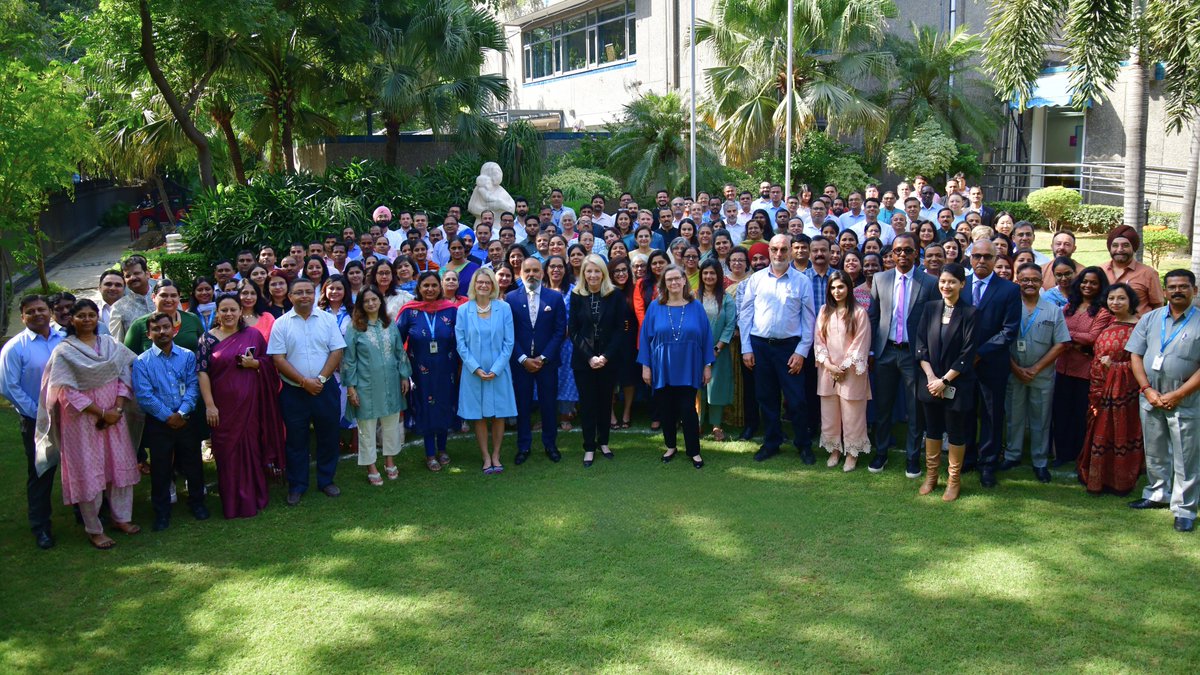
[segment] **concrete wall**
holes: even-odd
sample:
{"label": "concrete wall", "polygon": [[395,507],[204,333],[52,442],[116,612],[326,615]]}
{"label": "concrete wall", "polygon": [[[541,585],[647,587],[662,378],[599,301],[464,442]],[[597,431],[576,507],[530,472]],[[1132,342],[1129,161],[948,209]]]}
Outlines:
{"label": "concrete wall", "polygon": [[[1127,89],[1127,72],[1123,72],[1106,100],[1089,110],[1085,161],[1120,161],[1124,159],[1126,139],[1123,126],[1125,118],[1125,93]],[[1148,112],[1146,165],[1186,168],[1189,157],[1192,134],[1199,129],[1194,125],[1190,128],[1185,126],[1181,134],[1167,134],[1166,129],[1166,119],[1162,81],[1155,81],[1152,76],[1148,84],[1150,97]]]}
{"label": "concrete wall", "polygon": [[[383,161],[386,142],[385,136],[339,136],[300,147],[297,151],[298,169],[322,175],[328,167],[342,165],[358,159],[370,159]],[[457,145],[453,140],[437,139],[431,136],[401,136],[397,159],[399,167],[408,172],[443,161],[458,151]],[[586,134],[570,132],[549,132],[544,135],[543,152],[547,158],[562,154],[576,148]]]}

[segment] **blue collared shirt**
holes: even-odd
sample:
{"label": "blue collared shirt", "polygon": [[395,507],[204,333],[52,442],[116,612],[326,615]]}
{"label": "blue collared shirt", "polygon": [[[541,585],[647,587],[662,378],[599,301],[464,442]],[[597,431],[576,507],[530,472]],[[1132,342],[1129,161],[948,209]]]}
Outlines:
{"label": "blue collared shirt", "polygon": [[65,337],[52,327],[47,338],[42,337],[27,328],[8,341],[0,352],[0,392],[22,416],[33,419],[37,418],[39,392],[44,370],[52,352]]}
{"label": "blue collared shirt", "polygon": [[[775,276],[769,267],[753,274],[738,286],[738,322],[742,335],[773,339],[800,338],[794,353],[806,357],[813,343],[813,329],[815,322],[815,311],[812,301],[813,295],[809,278],[805,274],[790,266],[782,276]],[[742,354],[752,353],[752,342],[743,337]]]}
{"label": "blue collared shirt", "polygon": [[829,279],[829,275],[832,268],[827,268],[824,275],[817,274],[811,264],[803,273],[811,283],[813,304],[814,311],[819,311],[825,303],[826,291]]}
{"label": "blue collared shirt", "polygon": [[556,226],[560,226],[562,216],[568,212],[573,216],[575,216],[574,210],[570,207],[564,205],[558,209],[551,209],[552,217],[552,221]]}
{"label": "blue collared shirt", "polygon": [[132,378],[135,397],[146,414],[164,422],[175,412],[187,417],[195,408],[199,393],[196,358],[193,352],[178,345],[173,345],[170,354],[166,354],[155,344],[137,357],[132,366]]}

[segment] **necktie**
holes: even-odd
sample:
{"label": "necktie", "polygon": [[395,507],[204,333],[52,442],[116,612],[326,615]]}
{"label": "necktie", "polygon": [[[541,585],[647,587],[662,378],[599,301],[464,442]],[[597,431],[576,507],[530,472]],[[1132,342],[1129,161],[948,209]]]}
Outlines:
{"label": "necktie", "polygon": [[538,296],[536,291],[528,293],[528,307],[531,326],[535,326],[536,325],[538,309],[537,305],[538,303]]}
{"label": "necktie", "polygon": [[895,319],[896,328],[895,333],[895,342],[900,343],[905,343],[905,313],[907,302],[907,275],[900,275],[901,284],[897,300],[896,314]]}
{"label": "necktie", "polygon": [[977,307],[980,303],[982,297],[984,284],[983,280],[976,280],[975,282],[973,296],[973,305]]}

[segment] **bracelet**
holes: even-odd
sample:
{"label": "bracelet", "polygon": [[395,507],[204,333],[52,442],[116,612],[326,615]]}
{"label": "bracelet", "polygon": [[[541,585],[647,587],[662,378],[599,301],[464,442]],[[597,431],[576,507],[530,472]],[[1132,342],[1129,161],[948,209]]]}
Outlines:
{"label": "bracelet", "polygon": [[1147,390],[1153,388],[1148,384],[1139,388],[1139,393],[1145,393]]}

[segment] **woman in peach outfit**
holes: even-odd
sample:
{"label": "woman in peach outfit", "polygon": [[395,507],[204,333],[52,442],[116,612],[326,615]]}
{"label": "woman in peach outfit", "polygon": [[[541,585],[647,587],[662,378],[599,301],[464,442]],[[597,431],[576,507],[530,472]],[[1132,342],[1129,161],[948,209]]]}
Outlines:
{"label": "woman in peach outfit", "polygon": [[867,404],[871,397],[868,375],[868,352],[870,345],[870,331],[867,313],[854,301],[851,278],[843,272],[834,270],[830,275],[826,293],[826,302],[817,318],[814,345],[814,352],[818,369],[817,392],[821,402],[821,431],[820,444],[831,454],[826,466],[835,467],[845,454],[844,472],[855,470],[859,454],[871,452],[866,420]]}

